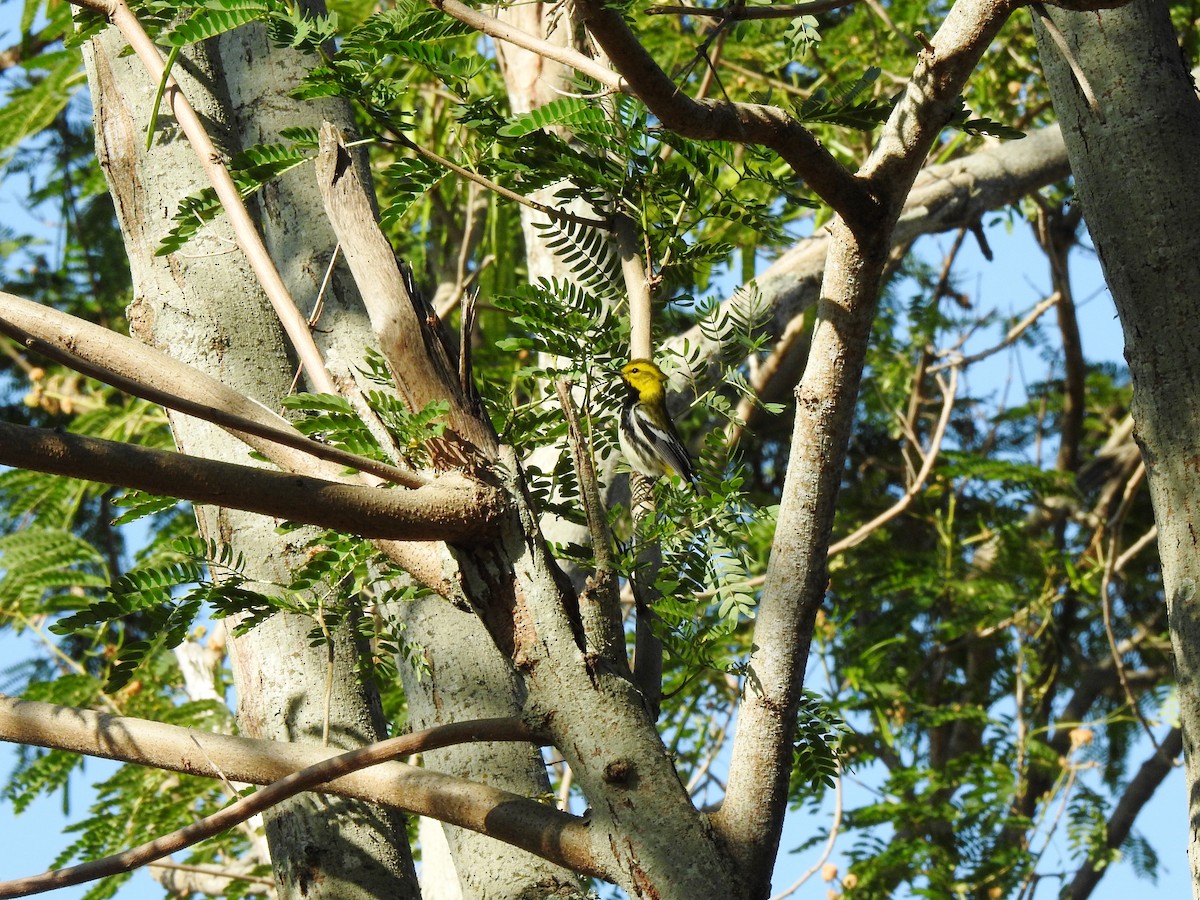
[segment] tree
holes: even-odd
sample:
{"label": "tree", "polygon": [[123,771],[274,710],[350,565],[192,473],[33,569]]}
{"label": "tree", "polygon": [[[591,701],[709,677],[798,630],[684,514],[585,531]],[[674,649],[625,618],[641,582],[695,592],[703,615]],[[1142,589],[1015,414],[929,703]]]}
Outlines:
{"label": "tree", "polygon": [[[1200,138],[1200,112],[1193,79],[1176,50],[1169,10],[1160,3],[1102,14],[1101,23],[1114,29],[1107,38],[1082,26],[1077,14],[1059,16],[1061,32],[1070,41],[1086,82],[1095,94],[1087,103],[1061,64],[1047,67],[1050,86],[1066,128],[1067,142],[1087,219],[1122,321],[1134,392],[1134,419],[1158,526],[1163,581],[1180,692],[1180,713],[1187,761],[1189,820],[1194,820],[1200,799],[1194,787],[1199,777],[1194,746],[1198,710],[1194,681],[1197,620],[1189,602],[1194,591],[1193,514],[1196,483],[1188,461],[1195,458],[1195,429],[1191,427],[1192,391],[1182,386],[1192,359],[1190,330],[1195,319],[1194,240],[1189,229],[1177,234],[1173,209],[1184,208],[1195,187],[1180,169],[1173,151]],[[1128,177],[1122,162],[1133,153],[1145,161],[1153,177]],[[1189,842],[1193,889],[1200,890],[1200,851]],[[1105,149],[1089,147],[1089,139],[1103,128]],[[1038,36],[1043,47],[1055,32],[1043,29]],[[1125,71],[1127,78],[1109,80],[1113,71]],[[1157,59],[1142,72],[1132,69]]]}
{"label": "tree", "polygon": [[[238,807],[266,812],[266,836],[222,829],[193,859],[247,893],[268,859],[279,895],[419,896],[401,810],[445,821],[451,863],[424,857],[426,871],[451,865],[467,896],[579,895],[579,875],[613,883],[632,896],[767,897],[788,804],[817,803],[845,765],[875,772],[888,799],[847,811],[845,828],[859,833],[842,887],[857,896],[890,896],[901,888],[996,897],[1034,891],[1053,803],[1066,807],[1082,897],[1122,846],[1153,871],[1152,850],[1128,826],[1181,748],[1181,730],[1169,729],[1136,780],[1122,786],[1134,737],[1153,728],[1170,684],[1156,563],[1121,530],[1152,528],[1124,424],[1129,395],[1119,373],[1085,364],[1066,262],[1080,222],[1053,184],[1067,173],[1016,5],[958,0],[931,35],[921,8],[620,8],[583,0],[566,12],[521,5],[491,15],[445,0],[383,9],[228,3],[185,9],[82,3],[77,27],[96,116],[97,153],[124,237],[134,288],[128,339],[50,308],[80,312],[81,278],[23,286],[42,306],[5,294],[0,327],[31,351],[166,408],[178,454],[163,452],[164,432],[130,424],[147,409],[95,390],[90,419],[49,403],[47,368],[33,369],[32,411],[3,429],[9,517],[3,609],[18,628],[53,619],[72,671],[61,678],[34,662],[24,694],[0,705],[0,735],[31,746],[9,789],[19,800],[59,786],[81,752],[138,762],[104,790],[146,831],[167,831],[224,802],[222,779],[264,784],[311,763],[302,795],[277,786]],[[1063,366],[1011,411],[958,393],[961,374],[986,355],[944,349],[950,335],[985,324],[950,275],[966,234],[985,240],[981,216],[1008,205],[1035,224],[1054,290],[994,346],[1050,340],[1036,320],[1054,308]],[[605,365],[654,351],[699,398],[688,420],[702,440],[700,493],[635,481],[630,503],[613,487],[610,418],[620,398]],[[75,59],[63,50],[6,106],[6,144],[56,122],[63,147],[76,147],[60,109]],[[128,517],[154,515],[154,540],[131,562],[109,522],[114,494],[61,476],[130,487]],[[239,737],[223,704],[222,629],[201,646],[189,637],[202,607],[225,622]],[[111,816],[93,816],[71,855],[96,858],[130,843]],[[918,234],[960,229],[941,272],[905,254]],[[829,673],[828,697],[803,691],[812,648]],[[706,779],[730,732],[728,773],[705,809]],[[323,787],[352,768],[419,751],[425,770],[394,762]],[[740,257],[743,287],[719,304],[703,294],[730,279]],[[181,703],[179,672],[207,659]],[[978,149],[966,135],[1016,136],[1031,136]],[[195,502],[197,538],[173,497]],[[293,298],[321,300],[308,322]],[[1053,464],[1040,463],[1044,440],[1058,443]],[[149,445],[98,443],[116,433]],[[753,282],[756,259],[780,253]],[[374,744],[406,723],[416,733]]]}

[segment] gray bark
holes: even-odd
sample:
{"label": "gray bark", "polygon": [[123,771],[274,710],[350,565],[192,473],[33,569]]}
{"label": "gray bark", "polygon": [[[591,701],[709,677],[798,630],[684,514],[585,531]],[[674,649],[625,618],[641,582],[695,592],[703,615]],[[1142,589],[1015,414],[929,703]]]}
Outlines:
{"label": "gray bark", "polygon": [[[287,392],[293,372],[275,318],[220,221],[207,228],[182,253],[164,260],[151,256],[168,227],[175,200],[203,186],[187,148],[166,119],[154,153],[142,155],[138,134],[153,88],[134,60],[117,60],[110,52],[101,61],[102,70],[122,75],[103,96],[100,136],[125,230],[140,300],[129,311],[136,334],[272,407]],[[267,817],[277,879],[304,896],[418,896],[402,817],[358,802],[303,795]],[[331,101],[298,107],[285,93],[299,79],[298,59],[268,46],[258,29],[241,29],[181,60],[184,90],[220,132],[213,137],[231,153],[255,143],[276,140],[281,129],[330,121],[351,128],[349,112]],[[278,617],[231,645],[241,727],[248,735],[279,740],[320,741],[325,713],[324,689],[328,664],[324,648],[308,648],[311,619]],[[297,302],[305,309],[314,303],[335,245],[311,172],[301,168],[266,187],[258,211],[264,241]],[[520,897],[578,891],[575,876],[495,840],[454,829],[451,843],[468,897]],[[476,621],[424,631],[416,639],[442,662],[434,678],[449,677],[458,663],[479,672],[505,665],[487,715],[516,715],[520,708],[509,689],[517,677]],[[349,275],[339,265],[324,299],[324,312],[315,336],[335,376],[349,377],[374,337]],[[346,634],[336,635],[330,742],[345,748],[381,737],[384,727],[372,698],[355,677],[356,648]],[[527,796],[537,796],[549,788],[535,748],[492,745],[449,751],[435,759],[449,771],[486,780]],[[263,581],[286,581],[290,551],[268,520],[229,510],[198,509],[204,533],[242,551]],[[427,681],[419,685],[410,672],[412,722],[458,722],[482,714],[477,699]],[[177,417],[172,421],[180,447],[205,456],[248,462],[245,447],[221,433]],[[139,191],[145,184],[164,200],[152,201]],[[460,640],[466,627],[475,629],[477,641]],[[438,706],[423,705],[436,692]]]}
{"label": "gray bark", "polygon": [[1078,197],[1122,323],[1134,391],[1133,419],[1146,466],[1159,534],[1158,541],[1178,680],[1189,798],[1189,848],[1194,896],[1200,897],[1200,758],[1196,741],[1200,731],[1200,612],[1196,587],[1200,574],[1200,473],[1195,462],[1200,455],[1200,305],[1200,228],[1194,221],[1200,208],[1200,182],[1196,178],[1195,155],[1200,143],[1200,104],[1163,2],[1147,0],[1115,10],[1084,13],[1050,12],[1095,93],[1100,110],[1090,108],[1044,28],[1038,27],[1038,45],[1076,180]]}
{"label": "gray bark", "polygon": [[[289,388],[292,368],[276,321],[222,221],[215,223],[182,253],[159,259],[152,255],[168,229],[176,201],[201,186],[192,153],[169,118],[163,117],[152,151],[144,153],[143,136],[154,86],[133,57],[120,58],[121,39],[110,29],[86,53],[96,113],[97,152],[108,176],[123,229],[137,293],[128,314],[134,334],[272,407]],[[281,897],[375,898],[419,896],[402,816],[366,803],[303,794],[267,815],[267,832]],[[330,667],[324,648],[309,648],[310,619],[281,616],[230,644],[242,729],[252,736],[319,743],[326,714],[325,686]],[[265,581],[285,581],[297,538],[275,534],[276,521],[235,511],[200,506],[197,511],[203,534],[244,552],[250,576]],[[382,736],[377,699],[356,679],[356,648],[348,630],[334,635],[331,696],[328,710],[331,744],[349,748]],[[229,75],[211,48],[201,48],[178,65],[176,75],[222,145],[237,150],[245,141],[223,95]],[[173,427],[179,447],[211,457],[249,463],[245,446],[214,429],[174,417]],[[310,216],[267,222],[275,241],[313,239],[314,219]],[[251,62],[264,52],[260,33],[246,29],[225,38],[240,45],[239,60]],[[291,271],[293,292],[302,298],[316,295],[301,273]]]}
{"label": "gray bark", "polygon": [[[476,616],[455,608],[438,597],[410,602],[402,612],[406,639],[421,647],[438,646],[438,652],[426,654],[430,671],[420,678],[409,668],[402,669],[411,729],[415,730],[467,719],[520,716],[525,687],[510,661],[502,656]],[[463,900],[527,900],[534,897],[581,895],[577,878],[571,873],[523,851],[480,834],[452,826],[429,823],[444,830]],[[455,775],[528,796],[545,796],[551,789],[540,751],[528,745],[505,743],[459,745],[423,755],[426,764],[440,772]],[[438,635],[456,635],[452,646]]]}

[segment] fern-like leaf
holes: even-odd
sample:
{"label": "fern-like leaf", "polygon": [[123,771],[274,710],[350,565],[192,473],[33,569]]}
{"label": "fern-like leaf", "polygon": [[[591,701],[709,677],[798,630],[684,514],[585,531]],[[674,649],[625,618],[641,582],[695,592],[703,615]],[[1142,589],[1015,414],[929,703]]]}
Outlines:
{"label": "fern-like leaf", "polygon": [[269,10],[265,3],[249,2],[232,3],[228,0],[224,0],[219,7],[199,7],[185,20],[181,22],[162,38],[169,46],[187,46],[232,30],[248,23],[265,18]]}
{"label": "fern-like leaf", "polygon": [[606,236],[595,228],[571,222],[548,222],[534,225],[543,233],[547,245],[559,259],[564,262],[577,282],[600,297],[609,300],[617,300],[621,294],[618,286],[623,284],[619,260]]}
{"label": "fern-like leaf", "polygon": [[529,112],[515,115],[498,131],[502,136],[519,137],[550,127],[565,127],[575,131],[614,133],[613,127],[607,120],[603,111],[593,103],[582,98],[564,97],[552,101]]}

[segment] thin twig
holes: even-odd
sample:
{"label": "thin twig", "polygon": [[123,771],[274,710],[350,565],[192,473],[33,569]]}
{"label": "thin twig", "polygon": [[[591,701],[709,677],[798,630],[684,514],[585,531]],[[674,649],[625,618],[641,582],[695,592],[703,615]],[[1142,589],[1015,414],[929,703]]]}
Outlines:
{"label": "thin twig", "polygon": [[966,228],[959,228],[952,242],[951,248],[944,256],[942,267],[935,285],[931,293],[931,299],[935,304],[941,297],[949,294],[949,281],[953,267],[961,250],[967,230]]}
{"label": "thin twig", "polygon": [[1113,565],[1113,573],[1118,574],[1124,570],[1128,563],[1150,544],[1156,540],[1158,535],[1157,525],[1152,525],[1144,534],[1122,552]]}
{"label": "thin twig", "polygon": [[[338,375],[339,393],[348,403],[387,457],[394,462],[405,462],[404,450],[382,420],[378,412],[370,406],[359,382],[360,375],[356,373]],[[422,473],[418,473],[423,478],[427,477]]]}
{"label": "thin twig", "polygon": [[473,378],[473,346],[472,341],[478,313],[478,292],[476,291],[466,296],[460,315],[459,330],[458,376],[460,390],[463,396],[469,398],[478,398]]}
{"label": "thin twig", "polygon": [[455,279],[448,296],[437,305],[435,310],[439,319],[445,320],[458,305],[474,277],[474,273],[468,273],[467,269],[476,242],[474,238],[477,205],[479,200],[481,186],[473,181],[469,181],[467,188],[467,196],[464,202],[464,218],[455,270]]}
{"label": "thin twig", "polygon": [[571,393],[572,383],[565,379],[559,379],[555,386],[568,427],[568,437],[580,482],[580,491],[598,569],[612,567],[612,536],[609,530],[600,493],[597,474],[587,447]]}
{"label": "thin twig", "polygon": [[1013,655],[1016,669],[1014,673],[1014,707],[1016,731],[1014,771],[1017,779],[1015,796],[1022,797],[1028,789],[1028,774],[1025,767],[1029,735],[1029,725],[1025,712],[1025,700],[1026,696],[1025,683],[1026,672],[1025,668],[1024,639],[1020,629],[1013,629],[1014,633],[1015,651]]}
{"label": "thin twig", "polygon": [[707,779],[712,765],[723,750],[729,727],[732,723],[736,710],[736,704],[730,703],[723,721],[711,735],[708,741],[708,748],[703,759],[689,777],[685,787],[690,797],[697,791],[702,781]]}
{"label": "thin twig", "polygon": [[[33,620],[21,612],[10,615],[26,628],[33,631],[53,656],[57,657],[62,668],[86,677],[92,677],[81,663],[65,653],[59,643],[49,638],[42,626],[46,618],[42,615],[41,622]],[[112,696],[106,692],[101,691],[96,695],[99,703],[116,715],[124,715],[124,711]],[[110,573],[110,577],[115,578],[117,573]]]}
{"label": "thin twig", "polygon": [[721,65],[739,75],[760,80],[770,87],[791,94],[807,98],[812,94],[811,88],[802,88],[798,86],[747,67],[726,58],[721,61]]}
{"label": "thin twig", "polygon": [[1068,763],[1068,773],[1058,811],[1046,834],[1046,838],[1041,849],[1034,856],[1027,875],[1022,883],[1020,897],[1024,898],[1028,892],[1030,896],[1037,879],[1036,867],[1050,846],[1052,836],[1065,814],[1070,796],[1080,767],[1072,763]]}
{"label": "thin twig", "polygon": [[1008,347],[1021,337],[1043,314],[1060,302],[1059,292],[1054,292],[1040,302],[1019,322],[1010,329],[1002,341],[992,347],[970,356],[964,357],[949,353],[950,358],[936,364],[930,368],[930,373],[954,366],[966,367],[982,360]]}
{"label": "thin twig", "polygon": [[717,72],[717,63],[720,57],[729,32],[722,28],[712,42],[712,54],[707,52],[710,42],[706,41],[696,52],[702,54],[706,65],[706,69],[696,90],[696,98],[701,99],[707,96],[708,91],[715,80],[724,95],[726,92]]}
{"label": "thin twig", "polygon": [[1103,625],[1120,685],[1131,710],[1157,752],[1162,754],[1162,748],[1150,724],[1142,712],[1131,687],[1121,654],[1118,649],[1112,625],[1112,614],[1109,590],[1113,578],[1121,527],[1140,483],[1146,472],[1144,461],[1140,463],[1126,485],[1121,503],[1107,525],[1110,531],[1109,547],[1105,559],[1100,588],[1100,594]]}
{"label": "thin twig", "polygon": [[909,393],[908,408],[900,420],[901,427],[909,442],[900,448],[907,478],[906,489],[916,481],[917,473],[910,452],[910,446],[920,457],[924,456],[920,442],[916,437],[918,422],[927,400],[925,390],[930,362],[931,352],[929,346],[922,346],[918,354],[911,381],[912,387]]}
{"label": "thin twig", "polygon": [[949,384],[942,383],[939,377],[939,385],[943,391],[943,409],[930,440],[928,449],[923,455],[923,464],[916,478],[905,493],[893,506],[830,547],[829,556],[834,556],[860,543],[874,531],[903,512],[922,489],[931,472],[940,450],[954,405],[959,368],[952,368]]}
{"label": "thin twig", "polygon": [[840,827],[843,814],[843,781],[839,765],[839,770],[835,780],[835,803],[830,833],[820,856],[809,869],[804,872],[794,883],[785,890],[774,896],[770,900],[783,900],[793,894],[810,878],[822,868],[830,856],[840,831]]}
{"label": "thin twig", "polygon": [[501,20],[483,14],[456,0],[428,0],[430,5],[480,32],[536,54],[544,58],[571,67],[581,74],[613,90],[630,93],[628,86],[619,73],[572,48],[557,45],[512,26]]}
{"label": "thin twig", "polygon": [[[307,323],[310,329],[314,328],[324,312],[325,298],[327,292],[336,268],[336,264],[342,247],[340,243],[336,243],[328,264],[311,311],[307,318]],[[303,370],[303,366],[298,366],[288,390],[288,396],[296,392]]]}
{"label": "thin twig", "polygon": [[505,198],[523,205],[559,222],[571,222],[575,224],[607,230],[611,227],[606,221],[578,215],[541,203],[505,187],[442,156],[417,144],[405,136],[397,134],[391,140],[475,183]]}
{"label": "thin twig", "polygon": [[329,739],[335,664],[335,647],[325,617],[324,603],[326,598],[326,593],[322,590],[318,596],[318,602],[316,620],[326,645],[325,690],[324,688],[321,745],[325,747],[329,747]]}
{"label": "thin twig", "polygon": [[623,630],[621,624],[614,563],[612,556],[612,539],[591,454],[585,440],[571,393],[571,383],[563,379],[556,382],[556,390],[568,427],[568,438],[579,481],[580,493],[590,534],[596,569],[594,577],[589,579],[587,588],[579,593],[580,614],[588,651],[622,667],[626,664]]}

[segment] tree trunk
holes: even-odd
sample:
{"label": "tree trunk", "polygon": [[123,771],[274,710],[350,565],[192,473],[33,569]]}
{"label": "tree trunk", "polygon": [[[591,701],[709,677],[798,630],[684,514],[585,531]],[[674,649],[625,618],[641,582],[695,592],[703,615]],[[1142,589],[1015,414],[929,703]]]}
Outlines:
{"label": "tree trunk", "polygon": [[1079,200],[1123,326],[1134,391],[1133,418],[1146,466],[1159,534],[1158,541],[1178,680],[1189,798],[1189,851],[1194,896],[1200,897],[1200,685],[1200,609],[1197,605],[1197,581],[1200,577],[1200,537],[1194,524],[1200,520],[1200,378],[1200,227],[1200,203],[1194,161],[1200,142],[1200,106],[1164,3],[1148,0],[1118,9],[1084,13],[1050,12],[1093,90],[1099,109],[1090,107],[1046,28],[1038,26],[1039,49],[1075,176]]}
{"label": "tree trunk", "polygon": [[[86,55],[96,114],[97,152],[111,184],[137,290],[129,315],[134,334],[273,408],[289,388],[292,370],[278,324],[222,220],[215,223],[180,255],[153,257],[178,200],[202,186],[194,157],[171,120],[162,117],[152,152],[145,153],[143,136],[154,86],[135,58],[118,56],[124,43],[112,28],[92,44]],[[357,649],[348,628],[334,635],[331,663],[324,648],[309,648],[312,620],[297,616],[278,616],[231,644],[239,723],[249,736],[319,743],[327,715],[331,744],[348,748],[381,738],[382,721],[375,693],[364,688],[356,674]],[[266,815],[268,838],[280,897],[337,898],[419,897],[402,815],[369,804],[304,794]],[[277,535],[274,520],[232,510],[198,507],[202,534],[245,554],[247,574],[265,582],[286,582],[298,535]],[[222,91],[233,94],[221,58],[209,45],[181,60],[175,74],[222,144],[237,150],[243,139]],[[174,415],[171,422],[179,447],[212,458],[249,463],[246,446],[217,430]],[[301,213],[267,217],[274,242],[314,240],[314,217]],[[242,64],[266,66],[261,29],[244,29],[226,37],[226,52],[237,43]],[[297,264],[289,274],[295,295],[312,299],[324,269],[304,265],[315,253],[284,255]],[[326,709],[326,678],[332,674],[332,685]]]}
{"label": "tree trunk", "polygon": [[[422,648],[437,647],[438,653],[426,652],[427,673],[417,674],[409,667],[402,668],[410,728],[416,730],[468,719],[519,716],[525,688],[510,661],[502,657],[477,618],[434,596],[404,604],[405,638]],[[576,876],[544,860],[483,835],[460,828],[430,822],[431,827],[444,829],[463,900],[527,900],[531,897],[553,896],[558,897],[581,896]],[[431,768],[527,796],[543,796],[551,790],[541,753],[528,745],[509,743],[481,743],[450,747],[423,755]],[[447,634],[456,636],[453,642],[444,640]]]}

